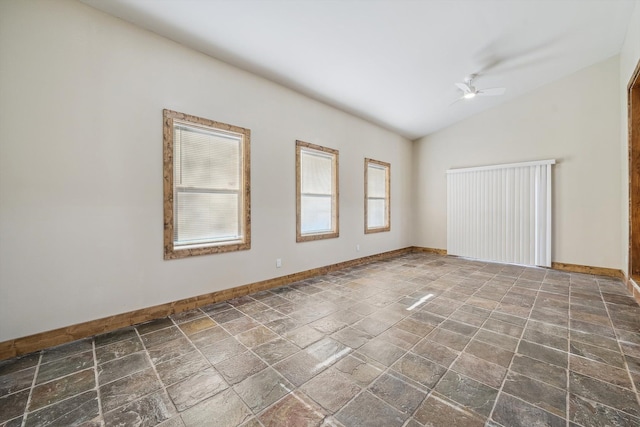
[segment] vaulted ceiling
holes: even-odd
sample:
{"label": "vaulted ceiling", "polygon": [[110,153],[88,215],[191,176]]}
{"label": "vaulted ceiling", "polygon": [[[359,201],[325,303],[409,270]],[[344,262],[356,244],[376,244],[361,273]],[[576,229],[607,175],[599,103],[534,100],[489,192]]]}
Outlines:
{"label": "vaulted ceiling", "polygon": [[[619,53],[633,7],[640,7],[636,0],[211,0],[81,0],[85,3],[151,31],[390,129],[412,139],[428,134]],[[481,97],[453,103],[462,93],[453,85],[471,74],[477,74],[476,88],[506,87],[503,96]]]}

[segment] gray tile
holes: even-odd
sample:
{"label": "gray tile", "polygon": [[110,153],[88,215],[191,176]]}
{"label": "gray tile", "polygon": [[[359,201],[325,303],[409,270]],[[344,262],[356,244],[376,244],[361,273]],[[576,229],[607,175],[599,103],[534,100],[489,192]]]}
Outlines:
{"label": "gray tile", "polygon": [[502,381],[506,374],[507,370],[505,367],[495,364],[463,352],[451,367],[451,369],[483,383],[491,387],[498,389],[502,383]]}
{"label": "gray tile", "polygon": [[254,353],[255,353],[269,364],[273,364],[295,353],[300,350],[299,348],[290,342],[281,338],[276,339],[253,348]]}
{"label": "gray tile", "polygon": [[530,358],[522,355],[516,354],[510,368],[513,371],[544,382],[559,388],[566,389],[567,383],[567,370],[558,366]]}
{"label": "gray tile", "polygon": [[588,400],[582,398],[572,394],[569,403],[569,420],[582,426],[588,427],[617,426],[627,426],[631,427],[640,425],[640,418],[635,417],[610,407]]}
{"label": "gray tile", "polygon": [[640,407],[638,404],[636,396],[632,391],[604,382],[573,372],[569,372],[569,392],[578,396],[610,406],[637,417],[640,417]]}
{"label": "gray tile", "polygon": [[149,361],[145,352],[137,352],[119,359],[116,359],[101,365],[98,368],[98,381],[101,386],[115,380],[128,376],[136,372],[151,368]]}
{"label": "gray tile", "polygon": [[239,425],[248,420],[252,414],[251,412],[242,401],[230,388],[190,408],[182,413],[182,419],[186,427],[199,427],[203,426],[214,427],[226,427]]}
{"label": "gray tile", "polygon": [[249,352],[244,353],[219,363],[215,365],[216,370],[218,370],[229,384],[233,385],[258,372],[266,367],[266,364]]}
{"label": "gray tile", "polygon": [[284,398],[264,411],[259,417],[260,422],[266,427],[292,426],[301,427],[315,427],[320,425],[325,417],[325,411],[308,397],[299,392],[294,392],[289,394]]}
{"label": "gray tile", "polygon": [[406,419],[406,415],[384,402],[377,398],[367,391],[359,395],[345,406],[336,414],[335,418],[346,426],[373,427],[378,427],[382,426],[389,427],[401,427]]}
{"label": "gray tile", "polygon": [[561,367],[566,368],[568,364],[568,355],[567,353],[525,341],[520,341],[518,348],[518,353],[529,357]]}
{"label": "gray tile", "polygon": [[224,380],[213,368],[210,368],[199,372],[186,379],[167,388],[168,393],[177,410],[181,412],[195,405],[201,401],[216,394],[221,391],[227,389],[228,385]]}
{"label": "gray tile", "polygon": [[333,369],[328,369],[303,385],[300,389],[303,392],[314,400],[330,413],[334,413],[355,396],[360,391],[360,387],[337,370]]}
{"label": "gray tile", "polygon": [[387,374],[382,374],[373,384],[369,386],[369,391],[376,396],[388,403],[407,417],[413,413],[425,398],[427,393],[408,384],[395,376]]}
{"label": "gray tile", "polygon": [[[158,391],[114,410],[104,414],[105,426],[132,426],[134,425],[147,426],[161,425],[166,426],[170,424],[159,424],[169,419],[177,413],[168,396],[163,391]],[[175,426],[181,426],[174,420]]]}
{"label": "gray tile", "polygon": [[127,404],[149,393],[162,388],[153,369],[148,369],[144,371],[138,372],[130,376],[117,380],[100,387],[100,393],[103,412],[107,412],[125,404]]}
{"label": "gray tile", "polygon": [[35,373],[36,367],[29,368],[13,372],[0,376],[0,397],[31,387]]}
{"label": "gray tile", "polygon": [[254,413],[258,413],[284,396],[292,391],[295,387],[290,383],[276,371],[272,368],[267,368],[252,376],[247,378],[234,386],[234,390]]}
{"label": "gray tile", "polygon": [[96,360],[98,364],[101,364],[143,350],[143,346],[142,343],[135,332],[132,332],[134,336],[98,347],[96,345]]}
{"label": "gray tile", "polygon": [[390,366],[397,360],[404,355],[406,351],[388,342],[379,339],[375,339],[370,341],[359,349],[359,352],[386,366]]}
{"label": "gray tile", "polygon": [[318,373],[326,368],[322,362],[305,352],[301,351],[273,366],[274,368],[296,386],[300,386]]}
{"label": "gray tile", "polygon": [[93,369],[87,369],[34,387],[30,398],[29,411],[34,411],[48,405],[50,405],[75,395],[80,394],[91,389],[95,388],[95,374]]}
{"label": "gray tile", "polygon": [[52,425],[62,426],[71,425],[78,425],[96,418],[100,413],[99,408],[98,397],[96,391],[92,390],[54,404],[37,411],[29,413],[25,423],[25,427]]}
{"label": "gray tile", "polygon": [[165,386],[168,386],[192,375],[209,367],[210,363],[196,351],[192,351],[183,355],[155,365],[158,375]]}
{"label": "gray tile", "polygon": [[485,418],[469,411],[466,411],[454,403],[446,400],[436,394],[431,394],[418,409],[413,417],[424,426],[439,427],[483,427],[485,424]]}
{"label": "gray tile", "polygon": [[375,366],[362,360],[350,355],[348,355],[335,364],[335,368],[341,372],[355,383],[361,387],[366,387],[376,378],[381,375],[385,367],[383,365]]}
{"label": "gray tile", "polygon": [[153,332],[173,326],[175,325],[170,318],[166,317],[157,319],[151,321],[136,325],[135,327],[140,335],[144,335]]}
{"label": "gray tile", "polygon": [[29,389],[1,397],[0,398],[0,422],[3,422],[19,416],[23,414],[25,410],[29,396]]}
{"label": "gray tile", "polygon": [[507,394],[501,393],[492,416],[492,419],[504,426],[516,427],[546,426],[551,427],[565,427],[566,423],[565,419],[552,414]]}
{"label": "gray tile", "polygon": [[566,413],[566,405],[567,395],[566,391],[513,372],[508,375],[503,387],[503,392],[508,393],[542,409],[559,416],[564,417]]}
{"label": "gray tile", "polygon": [[435,390],[439,393],[463,406],[463,408],[473,411],[482,416],[488,416],[492,408],[499,391],[465,376],[452,371],[448,371],[436,386]]}
{"label": "gray tile", "polygon": [[407,353],[390,367],[395,371],[429,388],[433,388],[437,382],[442,376],[446,372],[446,368],[431,361],[412,353]]}

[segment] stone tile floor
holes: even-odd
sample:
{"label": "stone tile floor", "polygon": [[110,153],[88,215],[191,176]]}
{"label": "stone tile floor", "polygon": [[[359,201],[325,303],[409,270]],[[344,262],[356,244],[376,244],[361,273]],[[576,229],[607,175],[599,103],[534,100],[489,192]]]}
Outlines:
{"label": "stone tile floor", "polygon": [[88,425],[151,426],[407,426],[640,426],[640,310],[621,282],[603,277],[472,261],[427,254],[413,254],[341,271],[46,350],[0,363],[0,426]]}

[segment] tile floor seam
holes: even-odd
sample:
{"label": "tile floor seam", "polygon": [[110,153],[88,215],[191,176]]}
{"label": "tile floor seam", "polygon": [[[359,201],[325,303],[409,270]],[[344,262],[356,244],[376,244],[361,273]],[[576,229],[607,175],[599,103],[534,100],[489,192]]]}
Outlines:
{"label": "tile floor seam", "polygon": [[568,306],[567,312],[568,318],[568,322],[567,353],[568,351],[567,360],[567,367],[566,390],[566,394],[565,398],[566,402],[565,415],[565,423],[566,427],[570,427],[570,403],[571,405],[570,397],[571,393],[570,384],[571,362],[571,343],[572,339],[571,328],[571,300],[572,296],[571,287],[571,274],[569,277],[569,283]]}
{"label": "tile floor seam", "polygon": [[98,404],[98,414],[100,419],[104,421],[104,416],[102,408],[102,404],[101,397],[99,380],[98,375],[98,363],[96,351],[95,339],[92,339],[92,344],[94,364],[94,373],[96,388],[96,396]]}
{"label": "tile floor seam", "polygon": [[29,413],[29,408],[31,401],[32,396],[36,385],[36,380],[38,376],[40,366],[42,362],[43,353],[41,350],[34,374],[34,379],[33,377],[32,383],[29,394],[22,417],[21,427],[25,427],[26,423]]}

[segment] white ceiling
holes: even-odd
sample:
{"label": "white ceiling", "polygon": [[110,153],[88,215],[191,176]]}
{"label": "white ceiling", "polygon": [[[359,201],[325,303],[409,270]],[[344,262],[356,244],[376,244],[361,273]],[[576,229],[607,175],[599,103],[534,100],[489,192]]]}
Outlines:
{"label": "white ceiling", "polygon": [[[618,53],[623,43],[631,13],[640,1],[636,0],[108,0],[81,0],[92,6],[185,45],[259,75],[395,131],[411,139],[423,136],[484,110],[500,104]],[[472,73],[478,73],[477,88],[507,87],[506,94],[500,97],[482,97],[450,105],[460,94],[454,84]]]}

